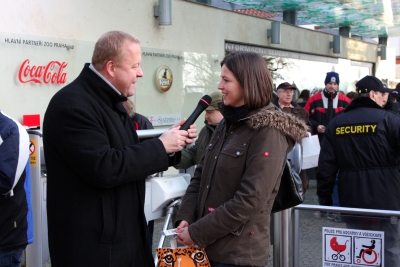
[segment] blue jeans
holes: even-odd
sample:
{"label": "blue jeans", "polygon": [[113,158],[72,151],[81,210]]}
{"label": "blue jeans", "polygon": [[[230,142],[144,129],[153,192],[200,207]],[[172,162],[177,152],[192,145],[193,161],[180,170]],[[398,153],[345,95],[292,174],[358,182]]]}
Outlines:
{"label": "blue jeans", "polygon": [[0,248],[0,266],[3,267],[20,267],[22,259],[22,254],[25,248],[23,247],[21,248],[20,248],[12,250],[1,250]]}
{"label": "blue jeans", "polygon": [[210,260],[210,263],[212,267],[252,267],[250,266],[244,266],[229,264],[224,264],[216,262]]}

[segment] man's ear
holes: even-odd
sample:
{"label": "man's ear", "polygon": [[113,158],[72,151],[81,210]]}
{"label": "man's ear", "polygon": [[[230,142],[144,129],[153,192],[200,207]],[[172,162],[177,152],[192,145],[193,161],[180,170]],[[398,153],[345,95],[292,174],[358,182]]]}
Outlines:
{"label": "man's ear", "polygon": [[114,61],[110,60],[106,63],[105,69],[108,75],[112,77],[115,77],[116,63]]}
{"label": "man's ear", "polygon": [[370,100],[371,98],[374,102],[375,100],[375,91],[371,90],[369,93]]}

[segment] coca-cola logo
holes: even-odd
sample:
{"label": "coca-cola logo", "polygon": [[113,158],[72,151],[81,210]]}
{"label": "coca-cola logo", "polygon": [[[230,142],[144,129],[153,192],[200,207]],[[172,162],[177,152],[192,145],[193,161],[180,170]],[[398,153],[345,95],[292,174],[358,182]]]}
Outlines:
{"label": "coca-cola logo", "polygon": [[30,65],[30,60],[26,59],[21,65],[18,72],[18,80],[22,83],[27,83],[31,82],[39,84],[66,84],[66,76],[68,74],[63,71],[67,67],[68,63],[64,62],[54,61],[50,61],[47,65],[41,66]]}

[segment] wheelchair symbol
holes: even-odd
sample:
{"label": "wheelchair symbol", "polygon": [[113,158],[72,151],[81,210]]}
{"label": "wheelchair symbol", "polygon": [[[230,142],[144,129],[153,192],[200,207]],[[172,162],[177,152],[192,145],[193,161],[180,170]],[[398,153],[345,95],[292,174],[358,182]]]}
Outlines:
{"label": "wheelchair symbol", "polygon": [[375,250],[374,251],[375,245],[375,240],[371,240],[371,244],[370,246],[364,245],[361,246],[367,249],[361,249],[360,252],[359,256],[356,256],[357,260],[357,264],[361,262],[360,258],[362,258],[364,262],[368,264],[372,264],[376,262],[378,258],[378,256]]}

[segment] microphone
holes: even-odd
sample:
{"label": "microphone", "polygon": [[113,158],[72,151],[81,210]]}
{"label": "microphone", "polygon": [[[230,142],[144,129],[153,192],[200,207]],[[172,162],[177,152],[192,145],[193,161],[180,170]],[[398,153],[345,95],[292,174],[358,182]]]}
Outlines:
{"label": "microphone", "polygon": [[191,124],[193,124],[199,116],[210,104],[212,100],[210,96],[208,95],[204,95],[200,100],[196,108],[193,112],[185,122],[180,128],[180,130],[188,130]]}

